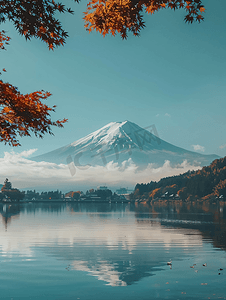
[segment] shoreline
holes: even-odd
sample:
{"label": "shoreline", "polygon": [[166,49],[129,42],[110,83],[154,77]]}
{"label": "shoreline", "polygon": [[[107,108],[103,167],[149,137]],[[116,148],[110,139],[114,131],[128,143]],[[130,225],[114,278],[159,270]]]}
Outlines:
{"label": "shoreline", "polygon": [[109,203],[107,204],[116,203],[131,203],[131,201],[127,200],[122,201],[108,200],[84,200],[80,201],[76,200],[60,200],[62,199],[56,200],[51,200],[47,199],[49,200],[37,200],[15,201],[0,201],[0,203],[5,204],[13,204],[30,203]]}
{"label": "shoreline", "polygon": [[57,199],[53,200],[47,199],[49,200],[39,200],[11,201],[0,201],[0,204],[26,204],[31,203],[29,204],[42,203],[61,203],[59,204],[68,203],[79,204],[88,203],[93,204],[97,203],[114,204],[128,204],[128,203],[136,205],[145,205],[154,206],[158,204],[166,205],[173,204],[178,204],[180,205],[185,204],[189,204],[193,205],[202,203],[214,205],[226,206],[226,201],[222,201],[222,199],[206,200],[201,199],[199,200],[194,201],[173,200],[169,200],[155,199],[149,202],[146,200],[134,201],[126,200],[122,201],[108,200],[84,200],[80,201],[76,200],[68,200]]}

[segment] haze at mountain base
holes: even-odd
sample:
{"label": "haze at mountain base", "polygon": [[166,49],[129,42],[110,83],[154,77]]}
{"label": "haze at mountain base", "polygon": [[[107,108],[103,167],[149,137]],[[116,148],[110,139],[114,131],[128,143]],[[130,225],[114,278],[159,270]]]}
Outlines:
{"label": "haze at mountain base", "polygon": [[106,185],[114,191],[121,186],[126,186],[133,190],[137,183],[147,183],[151,181],[157,181],[164,177],[178,175],[191,170],[199,170],[203,165],[207,165],[214,159],[219,157],[216,155],[205,155],[186,150],[167,143],[154,134],[156,127],[152,125],[144,129],[133,123],[127,121],[123,122],[113,122],[94,132],[85,137],[66,146],[43,155],[30,158],[36,150],[34,149],[24,151],[19,154],[5,152],[4,158],[0,158],[0,175],[3,181],[7,176],[15,187],[22,189],[51,190],[58,189],[66,192],[71,189],[74,190],[85,190],[91,188],[95,188],[99,185]]}
{"label": "haze at mountain base", "polygon": [[151,125],[145,128],[140,127],[134,123],[127,121],[122,122],[112,122],[98,130],[68,145],[42,155],[32,158],[33,160],[51,162],[59,164],[73,163],[80,169],[86,169],[92,166],[105,166],[110,162],[117,163],[121,165],[130,159],[138,168],[138,170],[143,170],[150,164],[156,167],[160,167],[164,165],[165,161],[170,161],[172,167],[182,163],[186,160],[190,164],[197,166],[202,166],[210,164],[214,159],[219,158],[217,155],[205,155],[183,149],[166,142],[160,138],[154,125]]}

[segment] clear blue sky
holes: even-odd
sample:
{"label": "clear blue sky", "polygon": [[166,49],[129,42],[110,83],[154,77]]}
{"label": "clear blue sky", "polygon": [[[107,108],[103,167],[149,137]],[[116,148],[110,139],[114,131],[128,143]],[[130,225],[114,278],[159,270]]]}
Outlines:
{"label": "clear blue sky", "polygon": [[[38,147],[36,154],[41,154],[68,144],[113,121],[121,121],[128,120],[134,122],[143,127],[155,124],[160,137],[166,141],[189,150],[193,150],[192,145],[204,146],[206,154],[214,153],[222,156],[226,156],[226,147],[220,147],[226,144],[226,111],[225,107],[226,89],[226,0],[206,0],[202,2],[206,9],[204,22],[190,25],[184,23],[183,19],[185,14],[183,10],[174,11],[162,10],[152,15],[145,14],[146,27],[139,38],[129,35],[128,40],[122,40],[119,36],[115,37],[109,36],[104,38],[97,33],[86,33],[82,18],[85,10],[86,2],[75,4],[71,0],[71,6],[75,11],[75,15],[60,15],[65,29],[69,34],[66,45],[57,49],[53,52],[48,50],[47,46],[38,40],[27,41],[17,33],[10,23],[1,24],[1,29],[5,29],[12,39],[6,51],[1,51],[0,66],[8,71],[0,78],[18,87],[21,92],[28,93],[42,89],[54,94],[48,100],[49,105],[57,104],[57,110],[52,119],[67,118],[69,120],[64,129],[54,129],[55,136],[47,136],[42,140],[33,137],[21,139],[22,147],[13,150],[20,151]],[[1,158],[4,152],[13,149],[1,143],[0,148]]]}

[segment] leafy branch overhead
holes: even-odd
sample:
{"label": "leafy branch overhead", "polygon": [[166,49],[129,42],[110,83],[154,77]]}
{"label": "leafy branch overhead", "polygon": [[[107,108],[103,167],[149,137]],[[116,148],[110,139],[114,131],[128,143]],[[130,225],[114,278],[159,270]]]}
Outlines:
{"label": "leafy branch overhead", "polygon": [[[19,92],[17,88],[10,84],[0,80],[0,142],[3,142],[12,146],[18,146],[20,145],[18,137],[29,136],[33,133],[38,137],[41,138],[47,133],[52,134],[51,126],[63,127],[63,125],[67,120],[65,119],[54,122],[51,119],[50,112],[54,112],[55,106],[52,108],[42,103],[41,101],[46,100],[51,94],[47,92],[39,91],[24,95]],[[5,46],[9,44],[10,39],[3,29],[0,33],[0,50],[6,50]],[[6,72],[5,67],[1,71]]]}
{"label": "leafy branch overhead", "polygon": [[8,45],[10,40],[10,37],[7,36],[5,31],[3,30],[1,31],[0,32],[0,49],[2,50],[6,50],[5,45]]}
{"label": "leafy branch overhead", "polygon": [[[122,38],[126,38],[128,33],[131,32],[135,35],[139,35],[141,29],[145,27],[143,19],[143,13],[146,12],[152,14],[161,9],[184,9],[186,13],[185,18],[185,22],[192,23],[194,20],[199,22],[204,19],[202,14],[205,10],[201,0],[192,0],[188,1],[182,0],[92,0],[87,5],[87,9],[84,15],[85,26],[88,31],[98,30],[104,36],[110,33],[114,35],[118,32]],[[38,38],[47,43],[50,49],[54,49],[54,47],[64,44],[68,34],[62,27],[61,23],[55,15],[61,13],[68,13],[73,14],[72,9],[67,7],[60,2],[56,2],[52,0],[0,0],[0,23],[4,22],[8,20],[13,22],[15,27],[22,36],[23,34],[27,40],[33,37]],[[74,0],[76,3],[80,0]]]}
{"label": "leafy branch overhead", "polygon": [[65,42],[65,40],[68,36],[67,32],[64,31],[60,22],[55,16],[56,12],[64,13],[66,12],[70,13],[74,13],[70,8],[66,8],[62,3],[56,3],[55,1],[43,0],[13,0],[9,1],[5,0],[0,2],[0,23],[4,22],[7,20],[13,22],[15,27],[21,35],[24,35],[26,39],[30,39],[31,37],[35,37],[40,39],[48,44],[50,49],[52,49],[56,46],[63,45]]}
{"label": "leafy branch overhead", "polygon": [[[180,8],[185,10],[186,14],[185,18],[185,22],[192,23],[194,20],[199,22],[204,19],[202,15],[205,9],[200,0],[192,0],[188,1],[182,0],[93,0],[87,4],[87,9],[84,13],[85,28],[90,32],[95,30],[99,32],[104,36],[108,34],[116,35],[118,32],[124,40],[127,36],[129,31],[137,37],[144,26],[143,13],[146,12],[152,14],[158,10],[167,8],[175,10]],[[52,134],[51,126],[62,127],[67,120],[65,119],[53,122],[49,113],[54,112],[55,107],[51,108],[40,101],[46,100],[51,94],[47,92],[39,91],[24,95],[19,92],[17,88],[10,84],[0,80],[0,141],[13,146],[19,146],[18,136],[30,136],[32,132],[38,137],[42,138],[47,133]],[[64,45],[68,34],[62,27],[62,25],[57,16],[61,13],[68,13],[73,14],[73,11],[60,2],[56,2],[53,0],[0,0],[0,24],[8,20],[13,23],[17,31],[27,39],[34,37],[39,39],[48,44],[49,49],[53,49],[58,46]],[[10,40],[3,29],[0,33],[0,50],[5,50]],[[7,72],[3,68],[2,72]],[[74,0],[76,3],[80,0]]]}
{"label": "leafy branch overhead", "polygon": [[132,32],[135,37],[139,35],[141,29],[145,27],[145,24],[143,20],[143,12],[151,13],[152,14],[158,10],[167,8],[175,10],[181,8],[182,8],[186,11],[185,22],[192,23],[195,21],[199,22],[204,19],[202,13],[206,10],[202,4],[201,0],[193,0],[189,1],[181,0],[105,0],[93,0],[87,4],[87,10],[84,14],[85,26],[89,32],[93,30],[99,31],[104,36],[110,33],[114,36],[118,31],[123,39],[127,38],[128,32]]}
{"label": "leafy branch overhead", "polygon": [[41,138],[47,133],[52,134],[51,126],[63,127],[63,123],[67,121],[66,119],[59,121],[53,122],[50,117],[50,112],[53,112],[55,107],[51,108],[41,102],[41,100],[47,99],[51,94],[47,92],[39,91],[24,95],[20,94],[17,88],[7,83],[3,83],[0,79],[0,126],[1,130],[0,135],[0,141],[13,146],[19,146],[20,144],[17,138],[18,134],[20,137],[25,136],[30,136],[32,131],[37,137]]}

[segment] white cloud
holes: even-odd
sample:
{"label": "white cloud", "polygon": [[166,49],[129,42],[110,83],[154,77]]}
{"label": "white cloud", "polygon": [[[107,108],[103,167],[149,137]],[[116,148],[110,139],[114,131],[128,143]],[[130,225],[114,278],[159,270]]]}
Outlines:
{"label": "white cloud", "polygon": [[199,151],[204,152],[205,151],[205,147],[197,144],[198,145],[192,145],[192,146],[195,151]]}
{"label": "white cloud", "polygon": [[[164,116],[166,117],[170,117],[172,116],[168,113],[165,113]],[[156,114],[156,117],[159,117],[160,115],[160,114]],[[161,115],[161,116],[162,116],[163,115]]]}
{"label": "white cloud", "polygon": [[72,177],[68,166],[64,164],[59,164],[44,162],[36,162],[26,158],[36,150],[32,149],[30,150],[21,152],[20,154],[5,152],[4,158],[0,158],[0,175],[2,183],[6,177],[12,182],[13,186],[22,189],[33,188],[45,190],[56,189],[60,189],[64,191],[68,188],[81,189],[85,187],[95,187],[101,184],[106,184],[110,187],[127,186],[134,187],[136,183],[140,182],[147,183],[153,180],[158,180],[164,177],[181,174],[189,170],[196,170],[201,168],[194,165],[190,165],[186,160],[181,164],[175,167],[171,166],[170,161],[165,161],[164,165],[160,167],[155,167],[154,164],[149,164],[145,170],[139,171],[137,166],[133,162],[131,158],[119,165],[118,163],[109,162],[106,166],[92,166],[85,170],[75,169],[75,175]]}
{"label": "white cloud", "polygon": [[219,147],[221,150],[225,148],[226,148],[226,144],[220,146]]}

